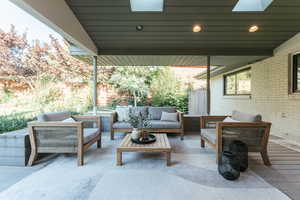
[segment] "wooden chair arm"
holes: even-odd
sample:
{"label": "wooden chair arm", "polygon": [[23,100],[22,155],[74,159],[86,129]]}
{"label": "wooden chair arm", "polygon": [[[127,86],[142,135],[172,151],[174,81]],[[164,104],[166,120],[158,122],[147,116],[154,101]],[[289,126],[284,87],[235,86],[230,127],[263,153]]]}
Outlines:
{"label": "wooden chair arm", "polygon": [[117,113],[118,112],[114,111],[112,112],[111,113],[111,122],[113,123],[117,121]]}
{"label": "wooden chair arm", "polygon": [[29,122],[27,123],[29,127],[79,127],[83,126],[83,122],[67,122],[57,121],[53,121],[51,122]]}
{"label": "wooden chair arm", "polygon": [[96,122],[97,126],[97,128],[101,128],[101,116],[93,115],[75,115],[77,116],[72,116],[76,121],[85,122]]}
{"label": "wooden chair arm", "polygon": [[222,128],[225,127],[264,127],[266,128],[271,127],[271,123],[267,122],[217,122],[217,128],[218,126]]}

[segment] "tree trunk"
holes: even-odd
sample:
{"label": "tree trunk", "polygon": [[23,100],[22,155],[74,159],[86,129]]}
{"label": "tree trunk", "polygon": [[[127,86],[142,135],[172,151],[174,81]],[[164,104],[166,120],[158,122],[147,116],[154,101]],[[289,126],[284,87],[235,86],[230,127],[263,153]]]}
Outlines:
{"label": "tree trunk", "polygon": [[137,98],[135,90],[133,93],[134,99],[134,107],[137,107]]}

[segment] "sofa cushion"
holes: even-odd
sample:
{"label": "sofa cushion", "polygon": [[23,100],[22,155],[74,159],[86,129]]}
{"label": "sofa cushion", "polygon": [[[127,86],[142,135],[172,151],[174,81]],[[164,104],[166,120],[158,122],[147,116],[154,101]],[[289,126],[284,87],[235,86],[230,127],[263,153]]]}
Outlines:
{"label": "sofa cushion", "polygon": [[98,132],[98,128],[84,128],[83,130],[84,140],[84,144],[88,143],[89,142],[95,138],[99,133]]}
{"label": "sofa cushion", "polygon": [[131,123],[125,122],[117,122],[113,124],[113,128],[118,129],[128,129],[133,127],[129,124]]}
{"label": "sofa cushion", "polygon": [[213,144],[216,144],[216,129],[201,129],[201,136],[205,138]]}
{"label": "sofa cushion", "polygon": [[157,120],[150,120],[150,128],[159,129],[177,129],[181,128],[181,126],[180,122],[165,121]]}
{"label": "sofa cushion", "polygon": [[176,113],[172,113],[164,112],[163,110],[161,117],[161,121],[170,121],[177,122],[178,120],[178,115],[177,111]]}
{"label": "sofa cushion", "polygon": [[234,110],[232,113],[232,119],[235,120],[242,122],[261,122],[262,120],[262,116],[258,114],[256,115],[254,115],[246,113],[241,112]]}
{"label": "sofa cushion", "polygon": [[151,120],[160,120],[161,118],[162,113],[163,111],[166,112],[172,113],[176,112],[176,108],[174,107],[149,107],[148,110],[148,118]]}
{"label": "sofa cushion", "polygon": [[55,112],[39,114],[37,117],[38,121],[44,122],[51,121],[62,121],[71,117],[71,112],[69,111],[62,111],[60,112]]}
{"label": "sofa cushion", "polygon": [[148,115],[148,107],[146,106],[139,106],[137,107],[131,107],[130,109],[130,113],[132,113],[134,115],[138,116],[140,113],[144,119],[147,119]]}
{"label": "sofa cushion", "polygon": [[116,108],[117,116],[117,120],[120,122],[125,122],[129,121],[129,119],[130,107],[126,106],[117,106]]}

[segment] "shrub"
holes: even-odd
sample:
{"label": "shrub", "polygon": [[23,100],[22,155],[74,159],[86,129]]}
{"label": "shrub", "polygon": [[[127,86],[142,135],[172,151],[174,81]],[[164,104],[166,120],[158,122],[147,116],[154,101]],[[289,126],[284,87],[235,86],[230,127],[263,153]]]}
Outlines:
{"label": "shrub", "polygon": [[0,134],[6,132],[12,131],[24,128],[27,126],[27,122],[31,121],[36,120],[35,115],[33,112],[23,112],[21,113],[14,114],[8,115],[4,115],[0,116]]}
{"label": "shrub", "polygon": [[161,70],[156,79],[151,86],[152,100],[151,104],[154,106],[175,106],[179,111],[183,112],[187,112],[188,110],[188,97],[187,92],[185,87],[184,89],[178,80],[177,81],[175,74],[169,69],[171,68],[166,67]]}
{"label": "shrub", "polygon": [[163,98],[161,98],[158,96],[152,99],[152,105],[155,106],[173,106],[177,108],[177,110],[186,113],[188,110],[188,95],[181,95],[169,93]]}

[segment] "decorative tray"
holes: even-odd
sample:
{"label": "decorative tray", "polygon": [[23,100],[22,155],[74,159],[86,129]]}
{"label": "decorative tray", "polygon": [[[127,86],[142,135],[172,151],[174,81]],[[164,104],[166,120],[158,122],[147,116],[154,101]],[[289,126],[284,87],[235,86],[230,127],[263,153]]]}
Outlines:
{"label": "decorative tray", "polygon": [[148,136],[142,137],[136,140],[131,138],[131,141],[137,144],[147,144],[152,143],[156,141],[156,139],[155,135],[150,134],[146,135]]}

